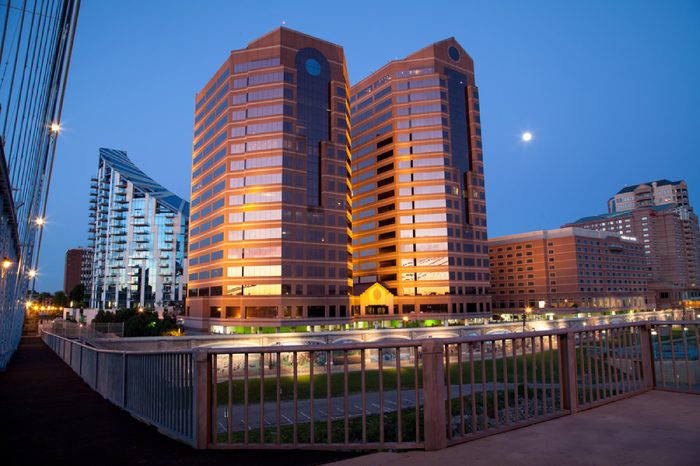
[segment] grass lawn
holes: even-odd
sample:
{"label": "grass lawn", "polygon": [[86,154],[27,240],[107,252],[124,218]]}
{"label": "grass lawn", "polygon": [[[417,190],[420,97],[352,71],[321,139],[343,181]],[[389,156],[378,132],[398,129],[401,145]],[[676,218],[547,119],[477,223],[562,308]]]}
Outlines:
{"label": "grass lawn", "polygon": [[[531,353],[525,356],[519,355],[515,358],[517,369],[514,367],[512,354],[505,359],[497,358],[494,362],[489,354],[484,356],[488,359],[483,362],[475,356],[474,367],[474,385],[495,381],[503,384],[504,362],[509,384],[513,383],[516,369],[519,383],[523,381],[523,365],[525,363],[529,382],[542,383],[542,356],[538,353],[535,358],[536,380],[532,380],[533,363]],[[343,372],[332,372],[326,375],[324,367],[314,368],[313,387],[314,398],[326,398],[328,376],[330,376],[331,397],[343,396],[345,375]],[[545,383],[558,383],[558,350],[545,351],[544,357]],[[297,376],[297,399],[309,399],[311,391],[311,377],[306,373]],[[293,400],[294,381],[292,376],[280,376],[279,384],[281,401]],[[368,368],[365,372],[365,392],[377,392],[379,388],[380,370]],[[382,384],[384,391],[397,390],[397,379],[395,367],[382,369]],[[415,368],[411,367],[400,368],[400,385],[402,389],[415,389]],[[362,376],[359,370],[348,370],[348,394],[361,393]],[[248,403],[260,403],[260,378],[256,376],[248,379]],[[271,373],[264,381],[264,400],[269,401],[276,401],[277,385],[276,377]],[[233,404],[243,403],[245,381],[241,379],[233,379],[232,383]],[[217,404],[228,404],[229,381],[217,383]],[[449,375],[451,385],[460,384],[459,369],[455,355],[451,355]],[[470,363],[462,362],[462,384],[471,384]],[[418,367],[418,385],[422,387],[422,367]],[[550,360],[554,356],[554,371],[553,378],[550,369]]]}

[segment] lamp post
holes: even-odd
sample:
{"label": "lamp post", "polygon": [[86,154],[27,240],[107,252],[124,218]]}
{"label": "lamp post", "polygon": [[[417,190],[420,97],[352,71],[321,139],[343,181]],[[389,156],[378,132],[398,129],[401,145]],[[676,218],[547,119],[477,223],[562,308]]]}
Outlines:
{"label": "lamp post", "polygon": [[13,264],[12,260],[5,256],[2,262],[2,278],[5,278],[6,273]]}
{"label": "lamp post", "polygon": [[528,314],[532,312],[532,308],[528,306],[529,307],[524,308],[522,316],[522,320],[523,326],[522,331],[525,332],[526,323],[527,317]]}

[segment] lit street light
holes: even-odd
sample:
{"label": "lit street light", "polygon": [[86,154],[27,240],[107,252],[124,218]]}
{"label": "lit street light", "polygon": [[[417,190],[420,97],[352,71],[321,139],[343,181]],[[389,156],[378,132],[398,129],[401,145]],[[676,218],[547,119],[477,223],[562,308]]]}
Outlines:
{"label": "lit street light", "polygon": [[13,264],[13,262],[7,257],[5,257],[2,262],[2,278],[4,278],[7,271]]}
{"label": "lit street light", "polygon": [[57,134],[60,132],[61,128],[60,124],[58,122],[54,122],[50,125],[50,129],[52,133]]}
{"label": "lit street light", "polygon": [[34,269],[30,269],[27,274],[29,275],[27,276],[31,279],[35,278],[37,275],[37,271]]}
{"label": "lit street light", "polygon": [[521,140],[526,143],[531,141],[533,139],[533,135],[531,132],[527,131],[525,132],[523,132],[521,136]]}
{"label": "lit street light", "polygon": [[529,314],[532,312],[532,308],[528,306],[528,307],[525,308],[522,315],[523,329],[522,331],[525,332],[526,322],[528,314]]}
{"label": "lit street light", "polygon": [[37,217],[35,220],[36,225],[40,227],[44,225],[45,221],[46,220],[42,217]]}

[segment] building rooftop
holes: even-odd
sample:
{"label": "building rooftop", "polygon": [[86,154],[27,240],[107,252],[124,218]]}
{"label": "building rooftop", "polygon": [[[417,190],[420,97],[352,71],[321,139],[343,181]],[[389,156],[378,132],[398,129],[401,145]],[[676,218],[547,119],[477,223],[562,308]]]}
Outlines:
{"label": "building rooftop", "polygon": [[677,185],[683,182],[682,180],[676,181],[672,181],[665,179],[658,180],[645,183],[635,184],[637,185],[626,186],[616,193],[621,194],[625,193],[632,192],[640,186],[645,185],[650,185],[655,184],[658,186],[673,185]]}
{"label": "building rooftop", "polygon": [[[566,224],[565,226],[568,226],[576,224],[593,222],[596,221],[601,221],[611,219],[628,216],[634,211],[632,210],[627,210],[625,211],[602,214],[591,216],[584,217],[572,222]],[[668,204],[663,205],[645,206],[637,209],[649,209],[658,212],[674,209],[676,205]]]}
{"label": "building rooftop", "polygon": [[540,230],[491,238],[489,240],[489,245],[495,245],[518,241],[525,241],[542,239],[547,238],[559,238],[573,236],[577,236],[598,239],[604,239],[610,237],[614,237],[626,240],[635,241],[613,232],[592,230],[575,227],[563,227],[558,229],[544,230]]}
{"label": "building rooftop", "polygon": [[126,179],[135,185],[137,189],[152,196],[157,199],[163,204],[175,212],[181,212],[185,215],[189,215],[189,203],[166,189],[138,168],[128,157],[125,151],[106,148],[99,148],[100,158],[117,171]]}

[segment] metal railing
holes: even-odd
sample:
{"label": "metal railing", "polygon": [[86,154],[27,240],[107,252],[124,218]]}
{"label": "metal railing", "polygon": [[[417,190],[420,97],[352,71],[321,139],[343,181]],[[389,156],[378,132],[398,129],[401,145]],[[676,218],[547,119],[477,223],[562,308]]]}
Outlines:
{"label": "metal railing", "polygon": [[42,340],[92,388],[113,403],[144,422],[155,426],[165,434],[189,444],[194,444],[194,435],[196,418],[194,414],[193,358],[191,352],[122,352],[96,349],[80,342],[50,333],[43,327],[41,333]]}
{"label": "metal railing", "polygon": [[700,340],[700,321],[647,322],[535,332],[402,341],[237,348],[207,348],[170,352],[103,351],[45,332],[43,338],[85,381],[111,401],[169,435],[199,448],[228,449],[264,448],[331,449],[435,449],[570,414],[657,388],[700,393],[698,351]]}

